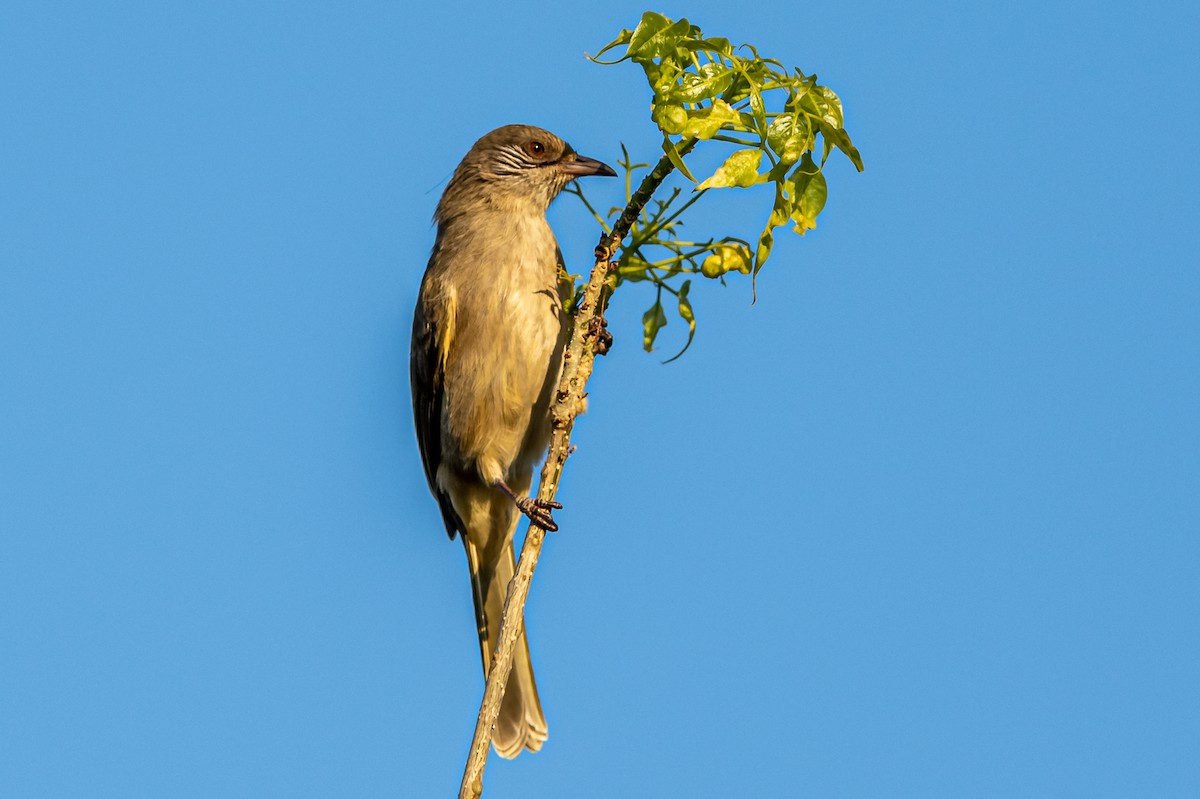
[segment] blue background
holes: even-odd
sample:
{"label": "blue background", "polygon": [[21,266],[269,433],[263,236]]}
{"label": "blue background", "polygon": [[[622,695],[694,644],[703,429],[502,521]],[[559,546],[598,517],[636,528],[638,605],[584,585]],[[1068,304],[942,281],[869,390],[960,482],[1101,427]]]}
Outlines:
{"label": "blue background", "polygon": [[[610,313],[616,348],[599,366],[562,491],[561,532],[546,545],[526,616],[552,737],[540,755],[488,763],[487,797],[728,796],[1200,796],[1198,364],[1196,4],[878,3],[761,7],[699,0],[656,7],[811,72],[841,93],[867,172],[830,159],[831,200],[814,233],[783,236],[751,302],[747,279],[693,287],[700,332],[686,357],[662,366],[684,338],[676,319],[652,355],[639,350],[645,287],[621,289]],[[0,13],[0,696],[0,795],[8,797],[425,797],[456,791],[482,687],[463,552],[446,538],[422,475],[408,406],[407,355],[411,309],[433,236],[430,217],[447,175],[478,135],[508,121],[539,123],[614,166],[621,141],[645,161],[657,151],[640,70],[592,65],[583,58],[639,19],[641,4],[8,3]],[[694,235],[757,234],[769,197],[726,192],[696,219]],[[584,271],[597,231],[575,198],[562,197],[550,214],[572,268]],[[596,203],[618,203],[619,181],[590,181]]]}

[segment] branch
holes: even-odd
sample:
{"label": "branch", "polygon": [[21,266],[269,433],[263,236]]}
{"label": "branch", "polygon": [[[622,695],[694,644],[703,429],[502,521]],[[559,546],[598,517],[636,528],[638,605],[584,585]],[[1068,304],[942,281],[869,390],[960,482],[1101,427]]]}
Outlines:
{"label": "branch", "polygon": [[[541,472],[538,497],[544,500],[553,500],[559,486],[563,467],[571,451],[570,436],[575,419],[585,408],[586,384],[593,370],[595,354],[595,339],[608,297],[606,279],[624,239],[649,199],[675,167],[665,155],[643,180],[614,226],[612,233],[602,236],[595,252],[595,263],[574,318],[571,338],[564,352],[563,369],[552,409],[552,436],[546,461]],[[512,665],[513,651],[523,625],[523,611],[545,534],[542,528],[531,524],[527,531],[518,564],[506,598],[498,641],[488,673],[484,694],[459,793],[459,799],[476,799],[482,795],[482,774],[490,747],[491,737]],[[682,155],[694,145],[694,140],[679,148]]]}

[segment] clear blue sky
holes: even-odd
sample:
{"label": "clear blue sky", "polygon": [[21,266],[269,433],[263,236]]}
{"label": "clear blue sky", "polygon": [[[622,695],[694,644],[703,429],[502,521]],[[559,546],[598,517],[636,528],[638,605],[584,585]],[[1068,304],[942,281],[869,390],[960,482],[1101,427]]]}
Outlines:
{"label": "clear blue sky", "polygon": [[[830,166],[831,200],[816,232],[781,242],[751,304],[748,282],[694,287],[699,334],[688,355],[669,366],[640,350],[641,287],[618,293],[610,317],[617,346],[599,367],[560,498],[566,504],[535,579],[527,620],[551,735],[541,754],[488,765],[487,797],[1160,797],[1200,795],[1200,374],[1195,3],[766,4],[761,16],[705,0],[656,7],[818,75],[840,93],[868,171]],[[8,2],[0,13],[0,709],[0,797],[434,797],[456,790],[482,686],[463,551],[446,537],[422,476],[410,415],[406,365],[411,308],[432,241],[431,214],[448,172],[482,132],[516,120],[550,127],[587,154],[615,163],[621,141],[648,159],[657,148],[639,70],[593,66],[581,57],[639,19],[642,4],[62,3]],[[571,265],[584,267],[597,234],[577,201],[565,196],[551,212]],[[592,181],[596,202],[617,202],[618,182]],[[681,342],[679,322],[662,331],[664,349]]]}

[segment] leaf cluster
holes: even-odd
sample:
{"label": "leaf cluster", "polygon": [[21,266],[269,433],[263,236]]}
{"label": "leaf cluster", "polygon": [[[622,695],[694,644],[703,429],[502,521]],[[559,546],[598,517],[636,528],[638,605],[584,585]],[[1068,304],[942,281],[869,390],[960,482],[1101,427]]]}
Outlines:
{"label": "leaf cluster", "polygon": [[[732,272],[757,276],[772,251],[775,229],[790,222],[799,235],[813,228],[827,198],[827,182],[821,170],[833,149],[839,150],[861,171],[862,159],[843,126],[844,114],[840,99],[831,89],[818,83],[817,78],[760,55],[752,45],[735,46],[723,37],[707,37],[686,19],[675,21],[655,12],[646,12],[635,30],[623,30],[591,59],[600,64],[617,64],[628,60],[642,67],[652,92],[650,116],[661,132],[664,157],[695,186],[687,195],[679,187],[643,206],[624,244],[613,282],[644,281],[656,285],[656,300],[643,317],[644,345],[648,352],[668,318],[662,300],[674,298],[677,314],[689,326],[688,345],[695,333],[695,319],[689,296],[692,274],[720,280]],[[681,214],[712,189],[751,187],[772,184],[774,200],[765,225],[754,245],[733,235],[693,242],[680,237]],[[708,148],[708,141],[735,148],[712,174],[698,181],[688,164],[688,157],[699,145]],[[627,201],[633,197],[633,176],[651,165],[634,163],[623,147]],[[608,62],[601,57],[623,46],[625,54]],[[594,216],[608,229],[607,221],[589,204]],[[606,219],[619,215],[623,209],[613,208]],[[577,185],[571,190],[586,201]]]}

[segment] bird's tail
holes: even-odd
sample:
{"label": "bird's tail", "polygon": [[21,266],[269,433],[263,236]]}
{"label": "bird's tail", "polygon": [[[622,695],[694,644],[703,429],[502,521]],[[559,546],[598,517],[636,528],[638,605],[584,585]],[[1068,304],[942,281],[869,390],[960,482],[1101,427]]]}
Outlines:
{"label": "bird's tail", "polygon": [[[511,526],[502,532],[499,519],[483,548],[472,542],[470,536],[462,535],[469,565],[476,618],[485,675],[490,667],[494,650],[498,644],[505,597],[516,567],[511,536],[519,517],[509,505],[500,516]],[[538,695],[533,673],[526,634],[523,628],[514,650],[512,667],[497,721],[493,733],[493,743],[498,754],[506,758],[514,758],[523,750],[538,751],[548,736],[547,726]],[[501,548],[502,552],[488,551],[494,547]]]}

